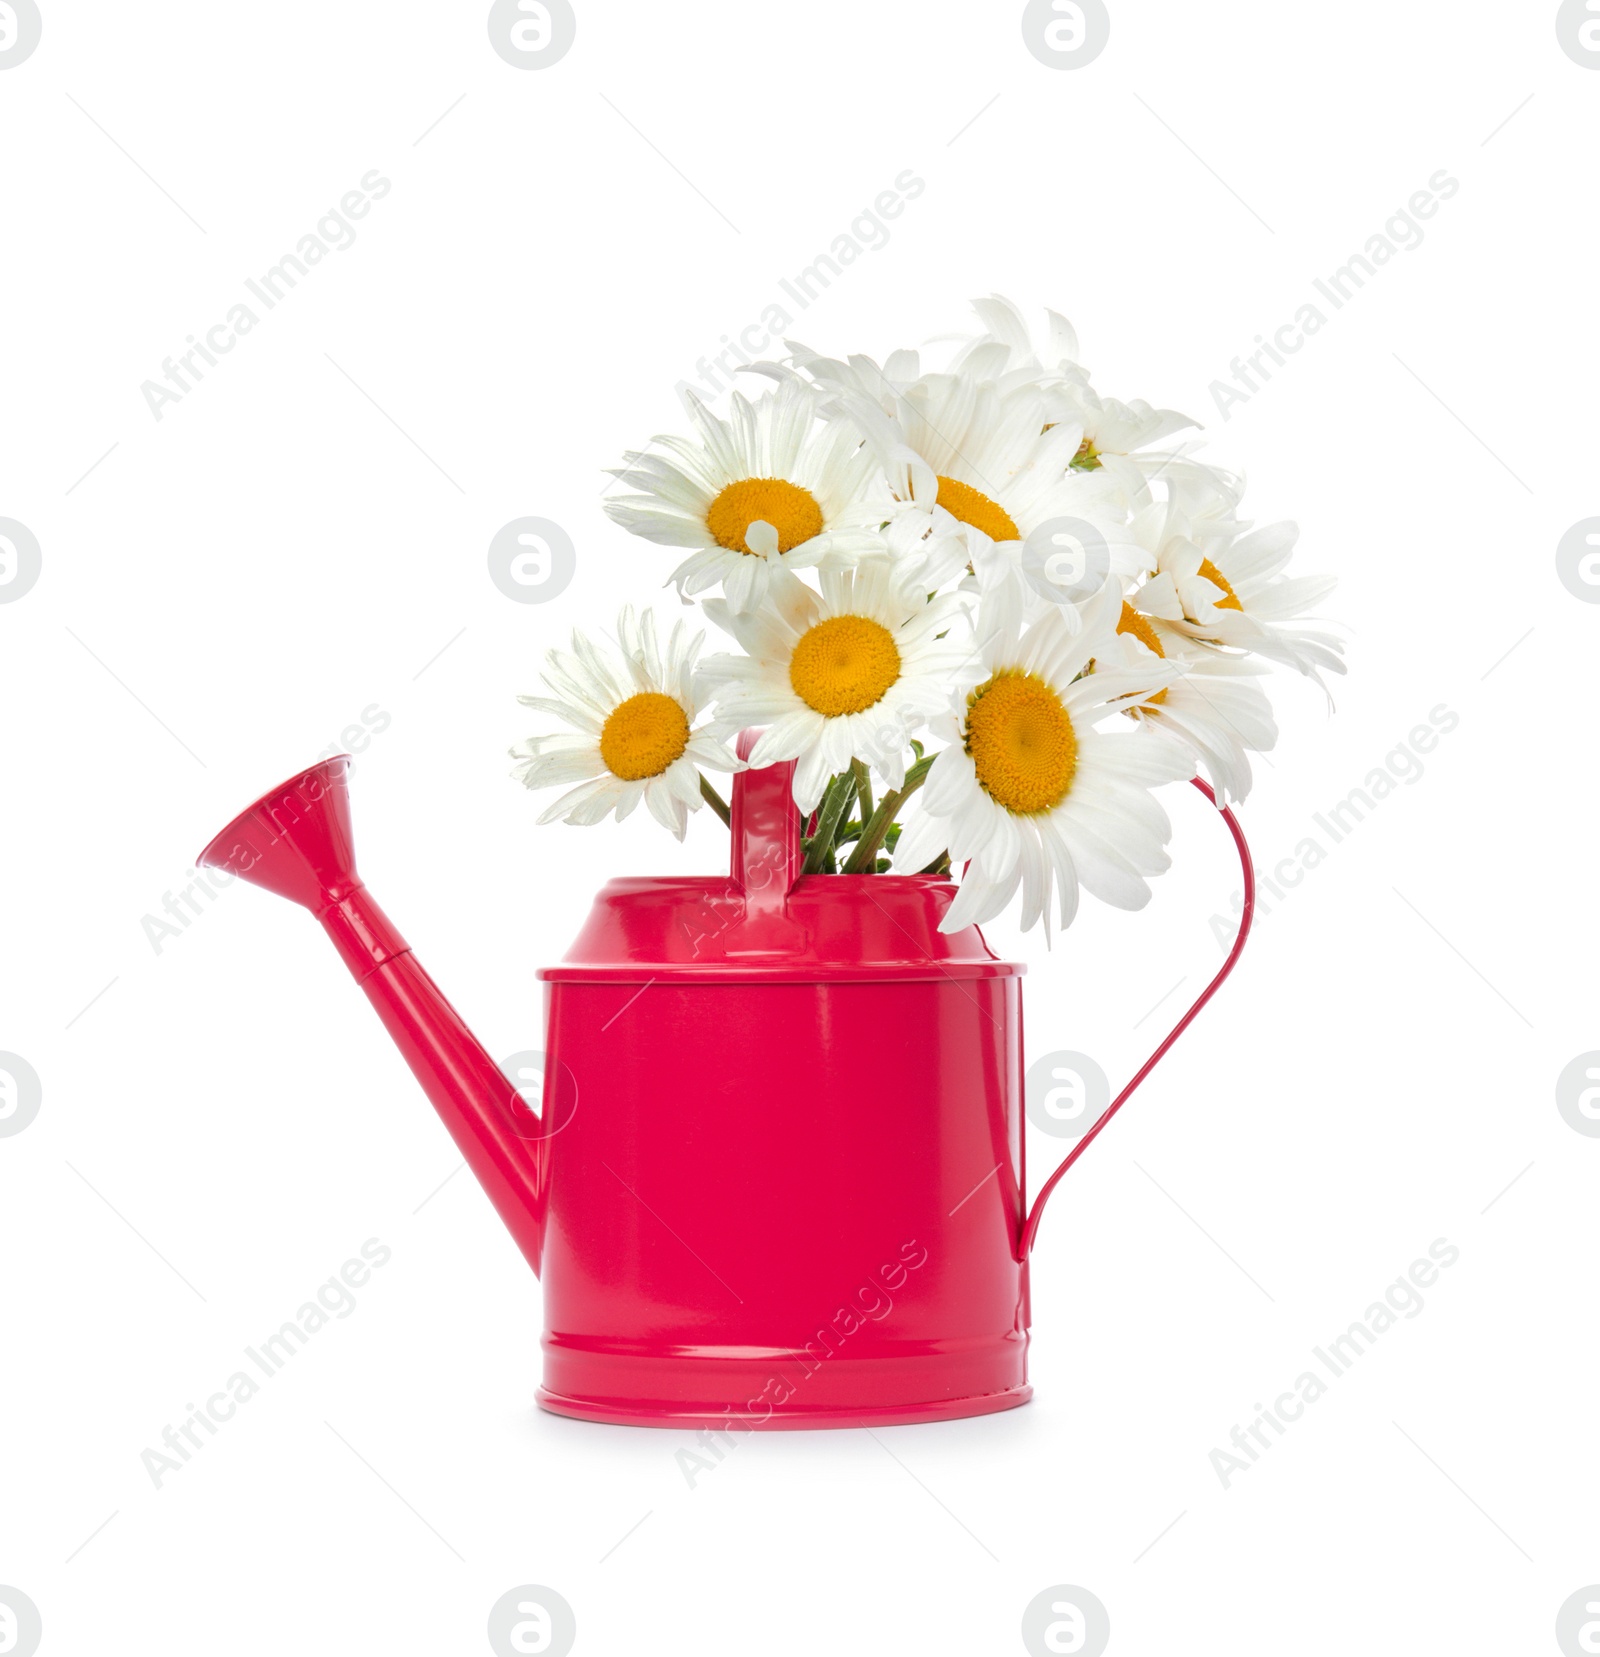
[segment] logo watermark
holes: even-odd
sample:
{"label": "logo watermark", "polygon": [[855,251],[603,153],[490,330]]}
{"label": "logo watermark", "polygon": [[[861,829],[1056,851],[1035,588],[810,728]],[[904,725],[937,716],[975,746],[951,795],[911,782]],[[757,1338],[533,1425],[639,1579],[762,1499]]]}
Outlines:
{"label": "logo watermark", "polygon": [[1039,1130],[1052,1136],[1076,1140],[1082,1137],[1110,1104],[1109,1078],[1095,1060],[1083,1053],[1063,1049],[1043,1056],[1028,1068],[1025,1078],[1025,1109],[1028,1120]]}
{"label": "logo watermark", "polygon": [[[1587,603],[1600,603],[1600,517],[1591,517],[1581,521],[1570,528],[1557,545],[1556,566],[1559,579],[1569,593]],[[0,533],[4,528],[4,521],[0,521]]]}
{"label": "logo watermark", "polygon": [[496,533],[489,544],[487,559],[491,581],[506,597],[523,604],[545,603],[559,596],[569,585],[576,571],[575,545],[562,527],[550,520],[531,516],[511,520]]}
{"label": "logo watermark", "polygon": [[[1560,1072],[1555,1089],[1557,1106],[1563,1119],[1578,1133],[1591,1137],[1600,1137],[1600,1051],[1591,1051],[1578,1055]],[[4,1064],[4,1055],[0,1055],[0,1065]]]}
{"label": "logo watermark", "polygon": [[570,1124],[576,1112],[578,1101],[577,1083],[571,1068],[563,1061],[555,1060],[553,1079],[547,1054],[541,1050],[520,1050],[501,1061],[500,1068],[514,1090],[518,1104],[514,1120],[518,1130],[526,1137],[552,1138]]}
{"label": "logo watermark", "polygon": [[573,45],[576,34],[576,17],[569,0],[493,0],[487,22],[490,44],[501,59],[519,70],[536,70],[550,67],[565,57]]}
{"label": "logo watermark", "polygon": [[1556,1617],[1555,1630],[1557,1645],[1564,1657],[1596,1657],[1600,1652],[1600,1584],[1592,1584],[1571,1595],[1562,1605]]}
{"label": "logo watermark", "polygon": [[489,1646],[497,1657],[567,1657],[576,1639],[576,1616],[570,1604],[562,1595],[545,1585],[527,1584],[512,1589],[498,1599],[490,1610],[487,1626]]}
{"label": "logo watermark", "polygon": [[42,1086],[38,1074],[28,1062],[15,1053],[0,1051],[0,1138],[11,1137],[21,1133],[38,1115],[42,1101]]}
{"label": "logo watermark", "polygon": [[0,604],[14,602],[25,596],[38,581],[42,568],[42,554],[38,540],[26,526],[12,518],[0,517]]}
{"label": "logo watermark", "polygon": [[[1555,21],[1557,38],[1564,53],[1574,62],[1586,69],[1600,69],[1600,4],[1595,0],[1562,0]],[[1600,1652],[1599,1642],[1591,1649]]]}
{"label": "logo watermark", "polygon": [[1025,538],[1020,563],[1025,577],[1041,599],[1059,605],[1076,605],[1098,594],[1109,575],[1111,564],[1109,548],[1099,527],[1076,517],[1060,517],[1047,520]]}
{"label": "logo watermark", "polygon": [[1053,69],[1077,69],[1087,66],[1101,55],[1110,39],[1110,17],[1104,0],[1029,0],[1023,10],[1021,24],[1023,38],[1029,52],[1040,62]]}
{"label": "logo watermark", "polygon": [[[31,57],[39,44],[42,33],[42,17],[34,0],[0,0],[0,71],[16,67]],[[0,1645],[0,1653],[6,1649]]]}
{"label": "logo watermark", "polygon": [[1022,1616],[1021,1631],[1024,1648],[1033,1657],[1101,1657],[1108,1645],[1110,1633],[1109,1613],[1100,1598],[1080,1585],[1061,1584],[1044,1590],[1031,1601]]}
{"label": "logo watermark", "polygon": [[[0,1657],[32,1657],[39,1647],[42,1635],[42,1620],[37,1607],[30,1597],[14,1586],[0,1583]],[[0,4],[0,18],[6,8]]]}

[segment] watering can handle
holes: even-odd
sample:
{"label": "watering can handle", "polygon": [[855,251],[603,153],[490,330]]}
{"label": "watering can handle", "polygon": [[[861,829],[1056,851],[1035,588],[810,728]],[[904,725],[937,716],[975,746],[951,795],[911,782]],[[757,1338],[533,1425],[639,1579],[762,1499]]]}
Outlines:
{"label": "watering can handle", "polygon": [[[1238,929],[1232,947],[1218,972],[1130,1081],[1064,1159],[1036,1196],[1021,1235],[1019,1258],[1026,1259],[1033,1248],[1043,1208],[1058,1183],[1197,1016],[1233,970],[1251,929],[1255,899],[1255,881],[1252,861],[1245,837],[1231,810],[1223,806],[1218,813],[1229,830],[1239,856],[1243,877],[1243,902]],[[1214,806],[1216,802],[1213,789],[1200,777],[1191,780]]]}

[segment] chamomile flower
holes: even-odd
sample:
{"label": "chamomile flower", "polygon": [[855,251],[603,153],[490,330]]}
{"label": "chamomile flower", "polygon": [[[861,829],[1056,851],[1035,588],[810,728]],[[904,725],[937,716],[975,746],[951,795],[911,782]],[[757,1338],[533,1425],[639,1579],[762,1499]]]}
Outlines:
{"label": "chamomile flower", "polygon": [[1282,574],[1298,538],[1298,526],[1286,521],[1256,529],[1224,515],[1195,514],[1182,493],[1172,501],[1149,507],[1136,516],[1134,529],[1149,551],[1154,570],[1135,595],[1136,608],[1191,639],[1246,650],[1320,680],[1321,670],[1344,674],[1343,641],[1321,627],[1290,625],[1334,590],[1335,576],[1288,577]]}
{"label": "chamomile flower", "polygon": [[953,865],[967,863],[959,891],[940,926],[947,931],[991,919],[1020,891],[1024,929],[1043,919],[1049,932],[1052,894],[1062,927],[1075,917],[1080,886],[1119,908],[1140,909],[1150,896],[1145,877],[1167,869],[1170,823],[1150,790],[1193,774],[1189,757],[1180,745],[1157,730],[1111,732],[1095,728],[1136,694],[1147,696],[1164,687],[1178,671],[1171,663],[1143,664],[1131,675],[1121,667],[1115,632],[1122,602],[1119,584],[1110,581],[1085,607],[1077,628],[1058,610],[1022,630],[1011,616],[980,639],[976,684],[958,695],[942,733],[950,739],[928,773],[918,814],[906,824],[893,857],[897,873],[927,868],[946,849]]}
{"label": "chamomile flower", "polygon": [[667,436],[653,440],[659,452],[629,452],[615,477],[638,493],[606,501],[607,515],[630,531],[658,544],[695,549],[670,577],[683,597],[720,585],[730,606],[741,613],[758,605],[765,596],[771,573],[781,563],[792,569],[817,566],[826,559],[847,560],[874,541],[870,531],[884,514],[866,504],[876,464],[850,429],[819,422],[817,396],[804,382],[791,378],[754,403],[735,393],[728,420],[715,416],[691,393],[690,406],[699,441]]}
{"label": "chamomile flower", "polygon": [[1182,676],[1128,704],[1130,715],[1180,741],[1210,775],[1219,807],[1246,799],[1253,779],[1248,753],[1269,751],[1275,744],[1278,732],[1268,701],[1256,680],[1269,670],[1250,656],[1224,651],[1176,632],[1166,623],[1140,613],[1125,600],[1117,628],[1122,655],[1117,665],[1132,675],[1163,661],[1178,665]]}
{"label": "chamomile flower", "polygon": [[595,824],[612,813],[620,823],[643,800],[652,816],[682,840],[689,812],[702,804],[700,767],[735,772],[745,767],[709,729],[693,729],[703,707],[692,685],[703,634],[690,635],[681,620],[675,625],[664,653],[658,645],[654,617],[648,610],[639,622],[630,606],[618,618],[619,651],[606,654],[575,632],[570,653],[550,650],[542,676],[550,696],[519,696],[519,702],[565,721],[574,732],[533,738],[513,748],[514,776],[531,789],[576,783],[543,811],[539,823]]}
{"label": "chamomile flower", "polygon": [[982,374],[989,359],[975,355],[960,373],[924,375],[908,386],[884,394],[893,412],[857,397],[841,397],[839,408],[861,430],[880,456],[894,502],[885,533],[894,555],[913,562],[930,588],[972,569],[978,590],[986,595],[1003,589],[1035,611],[1050,603],[1053,564],[1063,536],[1071,543],[1079,582],[1139,570],[1143,554],[1124,529],[1126,507],[1116,485],[1070,468],[1083,438],[1079,426],[1051,421],[1044,393],[1034,384],[1007,386]]}
{"label": "chamomile flower", "polygon": [[1163,473],[1172,456],[1140,452],[1198,423],[1179,411],[1156,408],[1140,398],[1128,403],[1101,396],[1091,385],[1088,371],[1079,363],[1077,336],[1067,319],[1049,310],[1045,339],[1037,344],[1020,309],[1000,295],[972,302],[985,330],[956,360],[957,367],[972,354],[987,353],[997,346],[1005,350],[1002,373],[1013,380],[1032,379],[1043,385],[1052,421],[1078,426],[1083,434],[1071,463],[1076,470],[1108,470],[1117,478],[1129,500],[1136,498],[1148,480]]}
{"label": "chamomile flower", "polygon": [[962,601],[953,595],[928,599],[882,552],[849,570],[820,570],[820,593],[782,570],[772,580],[768,602],[758,613],[740,614],[724,601],[707,600],[706,614],[735,638],[746,654],[710,656],[696,677],[699,690],[715,698],[716,730],[726,735],[750,724],[767,726],[748,759],[752,767],[797,759],[793,796],[804,813],[817,807],[830,776],[847,770],[856,758],[877,769],[894,789],[905,781],[905,755],[911,735],[947,702],[952,679],[970,657]]}

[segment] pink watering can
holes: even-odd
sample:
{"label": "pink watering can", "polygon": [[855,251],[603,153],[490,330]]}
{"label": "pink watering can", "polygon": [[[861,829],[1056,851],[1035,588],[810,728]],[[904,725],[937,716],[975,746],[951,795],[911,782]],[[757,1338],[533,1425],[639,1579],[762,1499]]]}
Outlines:
{"label": "pink watering can", "polygon": [[780,1428],[862,1426],[946,1419],[1000,1411],[1028,1401],[1029,1255],[1049,1192],[1231,972],[1248,932],[1254,901],[1249,852],[1231,812],[1223,811],[1244,868],[1244,908],[1235,944],[1210,986],[1027,1206],[1022,1125],[1022,966],[995,959],[975,926],[947,935],[937,929],[956,888],[942,876],[802,875],[788,763],[734,778],[730,876],[612,879],[562,964],[544,970],[547,1031],[542,1117],[534,1114],[429,977],[355,872],[344,757],[305,770],[242,813],[198,859],[310,908],[368,997],[545,1289],[544,1379],[537,1398],[546,1410],[596,1421],[657,1426]]}

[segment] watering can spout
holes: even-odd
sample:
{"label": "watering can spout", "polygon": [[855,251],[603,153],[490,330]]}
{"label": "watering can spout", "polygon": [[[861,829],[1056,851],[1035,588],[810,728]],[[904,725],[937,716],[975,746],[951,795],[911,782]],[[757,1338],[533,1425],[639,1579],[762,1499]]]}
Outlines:
{"label": "watering can spout", "polygon": [[547,1144],[538,1119],[417,961],[403,937],[367,891],[356,870],[346,778],[348,757],[342,756],[315,765],[261,798],[225,828],[201,853],[198,864],[227,872],[297,903],[313,912],[368,998],[535,1272],[539,1270],[544,1226]]}

